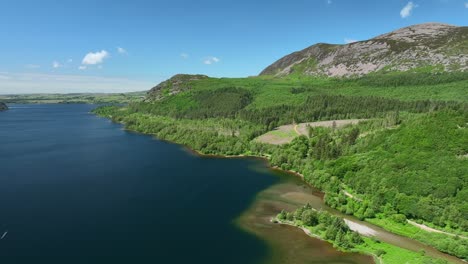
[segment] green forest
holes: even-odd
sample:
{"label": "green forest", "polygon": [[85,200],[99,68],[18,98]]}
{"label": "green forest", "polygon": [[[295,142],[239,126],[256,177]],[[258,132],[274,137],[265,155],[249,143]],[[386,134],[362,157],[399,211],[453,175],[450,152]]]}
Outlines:
{"label": "green forest", "polygon": [[320,233],[323,237],[325,239],[332,242],[335,246],[346,250],[354,248],[365,242],[358,233],[351,231],[342,219],[324,211],[315,211],[308,203],[306,205],[297,209],[293,212],[287,212],[283,210],[276,218],[280,221],[288,221],[291,223],[295,222],[299,225],[302,225],[308,227],[315,227],[318,229],[313,233]]}
{"label": "green forest", "polygon": [[[390,231],[413,238],[447,253],[463,259],[468,259],[468,160],[468,73],[452,73],[430,74],[422,72],[371,74],[363,77],[342,79],[295,76],[288,76],[283,78],[255,77],[242,79],[208,78],[187,83],[190,88],[174,95],[168,95],[160,100],[147,100],[122,106],[107,106],[96,109],[94,113],[124,124],[127,129],[154,135],[158,138],[182,144],[204,154],[229,155],[248,155],[266,157],[273,166],[301,173],[307,182],[325,192],[325,203],[340,211],[382,226]],[[281,125],[324,120],[351,119],[364,119],[361,123],[340,128],[330,127],[309,127],[307,136],[298,136],[291,143],[280,145],[261,143],[255,140],[259,136]],[[361,241],[341,228],[340,239],[329,237],[345,249]],[[409,224],[408,219],[454,235],[426,232],[409,232],[415,227]]]}

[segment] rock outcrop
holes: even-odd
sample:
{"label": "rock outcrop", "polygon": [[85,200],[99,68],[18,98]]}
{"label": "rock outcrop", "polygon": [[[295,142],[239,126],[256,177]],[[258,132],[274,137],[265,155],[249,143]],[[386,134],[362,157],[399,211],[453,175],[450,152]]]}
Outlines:
{"label": "rock outcrop", "polygon": [[147,100],[159,100],[165,97],[165,96],[174,95],[183,91],[191,89],[191,82],[203,79],[210,78],[205,75],[178,74],[152,88],[148,93]]}
{"label": "rock outcrop", "polygon": [[396,71],[405,71],[422,68],[426,71],[468,71],[468,27],[460,27],[437,23],[426,23],[403,28],[368,40],[342,45],[320,43],[286,56],[277,61],[262,71],[259,75],[266,75],[283,76],[291,74],[318,75],[335,77],[358,76],[379,71],[385,72]]}

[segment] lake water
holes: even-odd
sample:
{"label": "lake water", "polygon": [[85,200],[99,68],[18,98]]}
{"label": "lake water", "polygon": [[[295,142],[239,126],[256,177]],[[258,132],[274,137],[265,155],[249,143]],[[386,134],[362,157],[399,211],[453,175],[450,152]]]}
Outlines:
{"label": "lake water", "polygon": [[310,256],[310,263],[363,263],[364,259],[369,263],[369,258],[363,258],[336,252],[329,244],[322,242],[307,243],[318,240],[312,239],[294,229],[284,234],[272,228],[270,241],[252,228],[243,229],[238,226],[252,225],[256,218],[252,217],[239,225],[238,217],[245,213],[251,206],[260,192],[283,181],[283,177],[267,169],[263,161],[251,159],[202,158],[191,154],[180,146],[156,140],[149,136],[123,131],[122,126],[90,114],[93,105],[11,105],[10,111],[0,112],[0,235],[6,234],[0,241],[0,263],[27,263],[193,263],[263,263],[277,253],[271,240],[277,236],[290,240],[286,246],[291,245],[289,251],[294,250],[295,241],[290,239],[301,239],[296,245],[318,247],[310,250],[319,254],[324,247],[328,252],[317,262]]}

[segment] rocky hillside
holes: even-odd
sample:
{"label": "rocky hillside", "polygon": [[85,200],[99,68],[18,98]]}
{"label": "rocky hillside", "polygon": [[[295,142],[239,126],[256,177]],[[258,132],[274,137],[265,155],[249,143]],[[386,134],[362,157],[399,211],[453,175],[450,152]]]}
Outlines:
{"label": "rocky hillside", "polygon": [[309,75],[343,76],[362,75],[378,71],[406,71],[417,68],[422,68],[426,71],[468,71],[468,27],[460,27],[437,23],[426,23],[403,28],[368,40],[342,45],[320,43],[286,56],[277,61],[262,71],[259,75],[266,75],[283,76],[295,73]]}
{"label": "rocky hillside", "polygon": [[183,91],[191,89],[190,84],[193,81],[204,79],[209,77],[205,75],[178,74],[152,88],[148,93],[147,100],[159,100],[166,96],[170,95],[174,95]]}
{"label": "rocky hillside", "polygon": [[7,105],[1,102],[0,103],[0,111],[4,111],[9,109],[8,108]]}

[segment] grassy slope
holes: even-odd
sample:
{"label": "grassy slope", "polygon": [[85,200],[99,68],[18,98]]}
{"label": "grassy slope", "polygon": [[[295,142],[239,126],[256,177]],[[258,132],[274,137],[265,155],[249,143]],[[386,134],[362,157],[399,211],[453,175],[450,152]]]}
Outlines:
{"label": "grassy slope", "polygon": [[387,243],[379,242],[369,238],[364,238],[365,244],[357,246],[357,249],[365,252],[374,251],[372,252],[382,251],[386,253],[381,256],[382,262],[386,264],[398,264],[402,263],[415,264],[438,263],[444,263],[444,260],[435,260],[431,258],[426,256],[422,253],[412,251],[401,248]]}
{"label": "grassy slope", "polygon": [[462,238],[457,238],[447,239],[447,235],[430,232],[425,231],[419,228],[407,223],[398,223],[394,221],[390,218],[382,217],[366,219],[366,221],[381,227],[387,230],[396,234],[415,239],[425,244],[434,246],[434,247],[442,249],[446,252],[450,247],[453,252],[453,248],[458,248],[458,252],[459,251],[465,250],[465,256],[468,255],[467,249],[468,241]]}
{"label": "grassy slope", "polygon": [[[402,85],[394,86],[392,80],[400,78],[396,74],[395,77],[387,77],[387,83],[380,83],[372,80],[380,77],[366,77],[369,79],[357,80],[342,80],[293,76],[282,78],[261,77],[243,78],[211,78],[199,81],[193,83],[193,91],[218,89],[225,87],[240,87],[252,91],[255,95],[253,103],[248,106],[248,108],[263,108],[280,105],[303,104],[308,95],[330,94],[335,95],[352,95],[375,96],[399,99],[404,100],[441,100],[468,101],[468,77],[464,80],[452,82],[443,82],[430,85],[426,83],[410,85]],[[296,93],[292,92],[294,88],[298,91]]]}

